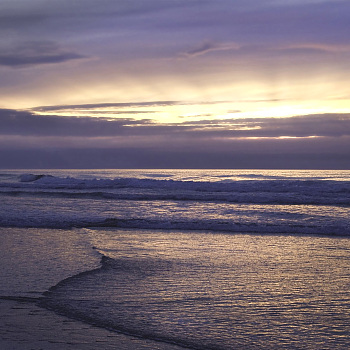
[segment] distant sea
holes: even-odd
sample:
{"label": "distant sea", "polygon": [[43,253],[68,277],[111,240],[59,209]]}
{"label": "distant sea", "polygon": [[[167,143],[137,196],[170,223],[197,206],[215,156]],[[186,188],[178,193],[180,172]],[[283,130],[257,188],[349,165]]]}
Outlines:
{"label": "distant sea", "polygon": [[[350,171],[262,170],[0,170],[0,243],[15,237],[18,243],[34,234],[30,249],[21,251],[22,265],[40,240],[40,263],[35,264],[31,255],[30,273],[26,272],[26,282],[21,283],[16,267],[2,266],[0,296],[33,296],[40,306],[74,319],[140,339],[192,349],[350,349]],[[52,244],[64,236],[66,249],[52,252]],[[50,276],[50,265],[62,272]],[[73,254],[79,250],[79,268]],[[6,255],[15,258],[16,252],[6,251]],[[74,245],[70,237],[74,232]],[[58,269],[57,261],[63,262]]]}

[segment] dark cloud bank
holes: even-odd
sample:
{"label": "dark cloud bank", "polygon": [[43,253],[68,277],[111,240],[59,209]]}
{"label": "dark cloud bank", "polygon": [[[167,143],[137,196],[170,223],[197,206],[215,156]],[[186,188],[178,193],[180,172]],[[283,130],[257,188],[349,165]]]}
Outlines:
{"label": "dark cloud bank", "polygon": [[37,115],[31,112],[2,109],[0,113],[0,163],[2,168],[265,168],[350,169],[350,114],[329,114],[300,116],[288,118],[257,118],[221,120],[205,120],[172,124],[158,124],[150,120],[137,120],[130,118],[118,119]]}

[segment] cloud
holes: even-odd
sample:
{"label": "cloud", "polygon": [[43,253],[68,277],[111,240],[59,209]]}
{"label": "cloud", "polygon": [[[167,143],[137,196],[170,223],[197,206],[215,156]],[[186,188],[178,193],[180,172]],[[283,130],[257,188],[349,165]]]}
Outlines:
{"label": "cloud", "polygon": [[0,65],[11,67],[21,67],[45,64],[61,63],[67,61],[85,58],[84,56],[61,48],[56,43],[48,41],[44,42],[38,42],[34,41],[21,44],[11,49],[3,49],[0,55]]}
{"label": "cloud", "polygon": [[[315,55],[306,59],[301,52],[297,62],[290,59],[288,51],[282,51],[281,47],[292,48],[304,42],[324,48],[330,45],[341,48],[348,42],[349,5],[329,2],[318,4],[302,4],[285,6],[282,1],[272,6],[270,1],[263,1],[193,0],[106,1],[31,0],[6,1],[7,9],[0,4],[1,17],[8,18],[6,26],[15,23],[7,32],[0,26],[2,38],[18,46],[7,49],[1,43],[0,54],[0,65],[10,67],[33,67],[32,75],[21,75],[21,69],[8,78],[0,81],[2,100],[10,95],[6,107],[14,107],[16,98],[25,97],[28,101],[27,106],[50,103],[77,103],[102,100],[103,89],[110,94],[105,100],[121,95],[120,100],[143,98],[184,99],[188,88],[191,98],[200,99],[200,92],[210,99],[214,97],[226,99],[248,81],[271,88],[265,81],[271,72],[278,78],[283,75],[285,81],[290,78],[291,83],[287,82],[291,88],[299,77],[298,72],[303,78],[305,66],[322,68],[325,74],[332,74],[323,65],[315,66]],[[38,65],[47,70],[47,63],[74,62],[74,69],[63,70],[61,65],[51,65],[52,70],[47,74],[40,74]],[[345,52],[341,50],[342,54],[332,66],[333,71],[341,71],[348,62]],[[48,40],[52,43],[62,43],[62,47],[45,49],[38,44]],[[322,55],[316,63],[327,65],[332,57]],[[67,83],[78,92],[72,95],[66,87]],[[29,53],[23,42],[33,43]],[[87,62],[80,60],[86,56],[97,58]],[[227,94],[220,96],[216,93],[219,89]],[[181,52],[186,60],[178,59]],[[340,11],[336,17],[333,7]],[[283,82],[277,81],[280,85],[284,88]],[[200,57],[204,60],[190,59]],[[46,95],[50,102],[45,102]],[[15,89],[10,90],[16,84]]]}
{"label": "cloud", "polygon": [[183,168],[274,168],[282,167],[289,168],[349,168],[350,132],[350,114],[331,114],[309,115],[284,118],[258,118],[204,119],[196,121],[186,121],[176,124],[156,123],[151,120],[135,120],[131,118],[106,118],[72,117],[45,115],[36,115],[29,111],[0,109],[0,167],[36,168],[59,167],[146,168],[178,167]]}
{"label": "cloud", "polygon": [[4,109],[0,111],[0,134],[5,135],[15,135],[30,136],[47,137],[82,136],[87,137],[110,136],[123,135],[127,134],[126,129],[134,125],[150,124],[149,120],[136,121],[133,119],[116,119],[112,120],[105,118],[73,117],[39,115],[35,115],[30,112],[10,110]]}
{"label": "cloud", "polygon": [[180,123],[157,123],[149,119],[136,120],[132,118],[114,118],[72,117],[48,115],[36,115],[28,111],[4,110],[0,111],[0,135],[15,135],[49,137],[120,137],[131,137],[135,136],[147,138],[158,137],[164,137],[175,142],[185,139],[217,139],[266,138],[293,137],[297,138],[314,137],[333,137],[350,136],[350,114],[327,114],[299,116],[284,118],[241,118],[219,119],[205,119],[194,121],[184,121]]}
{"label": "cloud", "polygon": [[345,53],[350,51],[350,45],[337,45],[317,43],[313,43],[297,43],[281,47],[280,50],[294,51],[296,50],[305,51],[309,50],[310,51],[320,52],[335,53]]}
{"label": "cloud", "polygon": [[[99,109],[112,108],[126,108],[149,107],[161,107],[181,105],[212,105],[225,103],[229,103],[230,101],[192,101],[183,101],[177,100],[170,101],[158,101],[136,102],[114,103],[103,103],[85,104],[63,105],[41,106],[35,107],[29,110],[36,112],[52,112],[56,111],[58,112],[67,110],[71,111],[78,110],[91,110],[95,112]],[[265,102],[271,100],[258,100],[256,101],[248,101],[251,102]],[[238,110],[234,110],[227,113],[238,113]]]}
{"label": "cloud", "polygon": [[104,103],[88,104],[66,105],[43,106],[36,107],[30,110],[38,112],[43,112],[69,110],[76,110],[80,109],[89,110],[93,110],[103,108],[116,108],[139,107],[149,107],[166,106],[170,106],[175,105],[181,103],[177,101],[152,101],[148,102],[141,102],[119,103]]}
{"label": "cloud", "polygon": [[193,49],[186,52],[181,55],[182,56],[191,58],[194,57],[206,54],[212,52],[218,51],[237,50],[241,47],[235,43],[219,43],[207,41],[201,44]]}
{"label": "cloud", "polygon": [[219,119],[213,119],[183,122],[182,126],[193,126],[186,132],[191,132],[196,131],[198,135],[227,138],[268,138],[291,137],[301,138],[310,137],[337,137],[350,135],[350,114],[322,114],[318,115],[310,115],[279,118],[241,118]]}
{"label": "cloud", "polygon": [[[171,14],[176,8],[180,12],[184,13],[184,8],[188,10],[194,5],[202,5],[204,0],[174,0],[170,1],[154,0],[141,1],[137,0],[120,1],[108,0],[87,0],[81,1],[59,0],[17,0],[15,1],[5,0],[0,1],[0,28],[6,29],[10,29],[15,32],[24,30],[29,31],[35,30],[38,34],[38,29],[43,28],[49,30],[51,35],[64,36],[68,28],[72,36],[80,36],[82,32],[87,32],[95,33],[105,29],[104,22],[109,27],[109,31],[114,31],[116,19],[123,20],[124,17],[130,20],[136,19],[138,23],[143,24],[139,17],[148,16],[156,16],[160,14],[164,15],[164,11]],[[60,23],[60,26],[55,26],[55,23]],[[21,34],[25,35],[28,33],[24,32]],[[111,28],[110,24],[114,24]]]}

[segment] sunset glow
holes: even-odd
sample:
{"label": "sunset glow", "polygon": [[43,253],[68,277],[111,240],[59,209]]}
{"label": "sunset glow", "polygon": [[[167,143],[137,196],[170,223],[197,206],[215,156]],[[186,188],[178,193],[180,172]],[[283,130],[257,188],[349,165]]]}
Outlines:
{"label": "sunset glow", "polygon": [[[348,86],[350,45],[348,37],[350,5],[345,1],[231,1],[227,0],[211,1],[184,0],[164,1],[91,1],[30,1],[21,0],[16,2],[1,1],[0,8],[3,18],[1,29],[3,39],[0,56],[1,136],[0,143],[11,153],[16,139],[22,137],[20,144],[33,148],[47,141],[47,148],[54,149],[57,144],[46,140],[53,137],[67,137],[70,141],[63,147],[82,147],[79,137],[91,138],[92,146],[97,138],[105,137],[104,124],[108,122],[115,132],[110,138],[123,138],[128,145],[136,136],[145,141],[137,145],[152,152],[153,147],[159,147],[159,138],[164,137],[174,147],[179,150],[186,145],[182,152],[197,154],[196,149],[203,149],[203,143],[211,145],[211,152],[228,153],[227,140],[254,140],[267,137],[280,142],[274,146],[293,153],[300,145],[291,145],[291,140],[303,142],[308,137],[326,137],[327,149],[332,149],[338,155],[340,146],[350,149],[350,95]],[[117,141],[104,144],[109,151],[122,152]],[[248,152],[261,151],[256,144],[248,146],[240,143]],[[348,167],[345,154],[340,150],[342,159],[340,167]],[[95,126],[85,136],[82,132],[87,124]],[[310,158],[314,156],[316,146],[309,145]],[[304,133],[299,127],[303,118],[307,126]],[[255,125],[253,119],[261,119],[265,127]],[[289,127],[274,128],[275,121]],[[169,145],[165,144],[160,148],[170,152]],[[25,116],[26,129],[20,116]],[[54,136],[54,123],[59,133]],[[221,166],[231,167],[232,161]],[[29,141],[31,137],[37,138],[36,142]],[[107,161],[106,167],[114,167]],[[134,166],[139,167],[136,158]]]}

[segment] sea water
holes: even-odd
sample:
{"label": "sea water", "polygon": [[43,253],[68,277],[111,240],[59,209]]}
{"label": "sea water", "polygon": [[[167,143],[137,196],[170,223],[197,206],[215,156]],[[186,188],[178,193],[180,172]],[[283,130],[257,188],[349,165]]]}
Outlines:
{"label": "sea water", "polygon": [[[156,170],[108,170],[100,171],[56,170],[26,171],[0,171],[0,223],[1,227],[36,229],[44,234],[58,228],[63,236],[68,229],[78,231],[73,247],[61,253],[71,257],[62,276],[50,279],[51,288],[38,282],[43,278],[32,273],[30,289],[43,292],[38,302],[41,306],[82,321],[132,336],[194,349],[345,349],[350,347],[350,219],[350,171],[318,171]],[[79,251],[79,259],[87,261],[74,268],[74,250]],[[56,264],[52,254],[47,260],[47,266]],[[102,263],[96,267],[96,255]],[[21,286],[21,293],[25,294],[25,286]]]}

